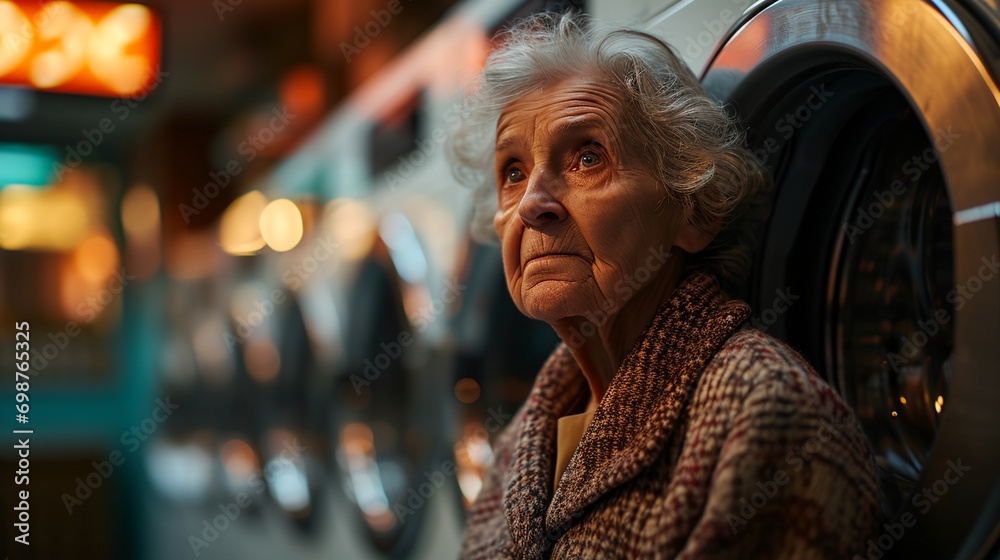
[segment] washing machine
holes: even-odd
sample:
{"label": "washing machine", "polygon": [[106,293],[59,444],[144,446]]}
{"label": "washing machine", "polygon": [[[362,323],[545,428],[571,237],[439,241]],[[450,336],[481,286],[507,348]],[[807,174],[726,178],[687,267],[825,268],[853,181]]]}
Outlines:
{"label": "washing machine", "polygon": [[701,77],[705,89],[737,118],[754,155],[774,176],[770,218],[762,228],[752,283],[743,295],[754,307],[753,324],[798,348],[854,409],[870,440],[878,464],[885,520],[881,535],[856,547],[859,558],[996,558],[1000,518],[1000,448],[996,435],[1000,422],[1000,272],[997,259],[1000,242],[1000,94],[1000,11],[995,1],[784,0],[750,3],[701,1],[670,4],[592,2],[594,15],[640,24],[672,45]]}

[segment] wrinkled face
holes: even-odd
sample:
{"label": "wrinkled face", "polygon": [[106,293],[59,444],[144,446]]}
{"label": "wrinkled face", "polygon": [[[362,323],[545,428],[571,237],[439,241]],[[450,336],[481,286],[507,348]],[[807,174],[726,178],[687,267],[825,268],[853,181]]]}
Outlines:
{"label": "wrinkled face", "polygon": [[682,220],[678,208],[667,200],[665,190],[650,173],[620,127],[622,105],[618,91],[605,80],[581,77],[549,84],[510,103],[498,118],[495,166],[499,208],[493,222],[501,242],[507,285],[518,308],[526,315],[551,323],[567,317],[610,315],[619,310],[638,290],[659,281],[666,270],[664,254],[670,250]]}

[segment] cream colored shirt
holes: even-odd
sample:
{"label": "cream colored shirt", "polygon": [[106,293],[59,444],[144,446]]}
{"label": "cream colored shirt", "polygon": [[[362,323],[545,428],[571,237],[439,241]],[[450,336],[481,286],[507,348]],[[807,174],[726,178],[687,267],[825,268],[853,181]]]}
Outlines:
{"label": "cream colored shirt", "polygon": [[557,439],[556,443],[557,451],[555,474],[553,488],[557,486],[560,479],[581,440],[583,435],[593,416],[595,411],[581,413],[559,417],[557,425]]}

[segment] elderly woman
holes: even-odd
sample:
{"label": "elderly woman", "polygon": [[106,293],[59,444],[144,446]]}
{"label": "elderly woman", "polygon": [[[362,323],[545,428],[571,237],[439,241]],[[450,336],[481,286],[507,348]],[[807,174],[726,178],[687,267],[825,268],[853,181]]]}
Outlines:
{"label": "elderly woman", "polygon": [[721,108],[708,99],[696,79],[664,43],[639,31],[597,30],[577,16],[541,16],[508,30],[488,61],[453,147],[465,176],[491,192],[478,200],[478,213],[490,215],[500,241],[508,287],[520,312],[550,324],[563,341],[541,370],[528,399],[495,443],[495,458],[469,514],[463,559],[696,558],[848,558],[864,551],[878,524],[878,498],[874,460],[852,412],[794,349],[748,326],[749,305],[732,297],[747,280],[755,221],[764,219],[754,200],[766,197],[766,179]]}

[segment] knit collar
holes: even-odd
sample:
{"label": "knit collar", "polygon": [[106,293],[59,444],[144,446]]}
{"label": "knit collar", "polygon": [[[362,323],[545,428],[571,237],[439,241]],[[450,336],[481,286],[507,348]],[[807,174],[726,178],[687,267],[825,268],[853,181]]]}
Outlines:
{"label": "knit collar", "polygon": [[670,296],[635,343],[613,378],[553,495],[552,476],[556,455],[555,443],[558,420],[586,388],[585,379],[565,344],[560,345],[540,372],[525,405],[524,418],[505,483],[504,504],[511,539],[524,558],[543,558],[558,538],[600,497],[631,479],[660,456],[677,423],[702,369],[730,335],[750,316],[748,304],[727,298],[711,275],[698,272],[685,279]]}

